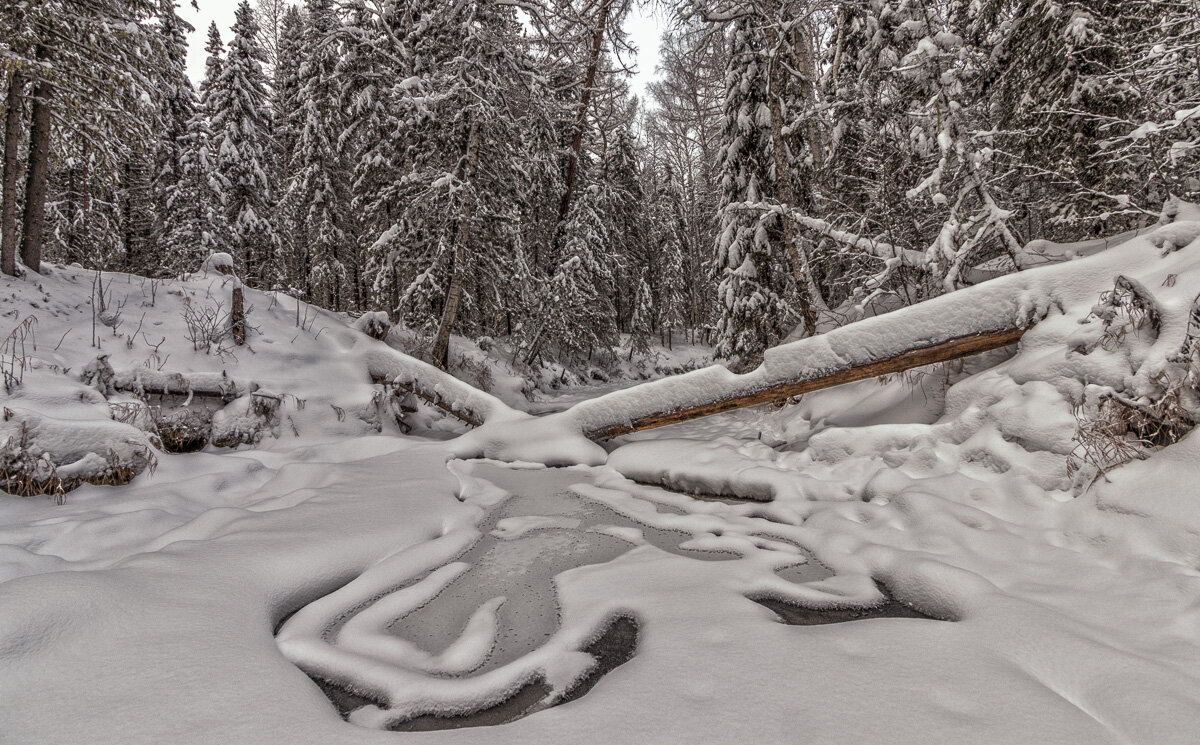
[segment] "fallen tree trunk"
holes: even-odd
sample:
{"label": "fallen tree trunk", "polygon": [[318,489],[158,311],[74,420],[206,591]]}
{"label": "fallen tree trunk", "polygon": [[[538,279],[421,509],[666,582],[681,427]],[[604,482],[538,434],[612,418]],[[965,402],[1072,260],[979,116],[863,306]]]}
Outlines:
{"label": "fallen tree trunk", "polygon": [[451,415],[469,425],[475,427],[480,426],[483,422],[474,412],[456,407],[436,393],[427,393],[412,383],[393,380],[386,376],[372,375],[373,383],[392,386],[399,390],[413,395],[431,405]]}
{"label": "fallen tree trunk", "polygon": [[738,395],[683,408],[669,409],[622,422],[587,430],[584,435],[594,440],[603,440],[635,432],[679,423],[736,409],[769,403],[781,403],[794,396],[861,380],[961,358],[1015,344],[1031,326],[1026,326],[961,336],[925,346],[907,350],[902,353],[826,373],[811,371],[794,379]]}
{"label": "fallen tree trunk", "polygon": [[150,395],[177,396],[193,398],[218,398],[227,403],[246,394],[256,392],[259,387],[257,383],[230,378],[224,373],[166,373],[140,368],[115,373],[111,379],[112,389],[141,396]]}
{"label": "fallen tree trunk", "polygon": [[389,385],[415,396],[472,426],[478,426],[490,420],[520,417],[517,413],[499,399],[431,365],[394,350],[382,343],[373,342],[367,357],[368,371],[374,383]]}

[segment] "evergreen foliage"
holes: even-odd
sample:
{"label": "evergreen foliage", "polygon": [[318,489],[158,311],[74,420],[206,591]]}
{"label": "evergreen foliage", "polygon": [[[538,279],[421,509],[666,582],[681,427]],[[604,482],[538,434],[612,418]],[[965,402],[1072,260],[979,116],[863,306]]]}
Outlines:
{"label": "evergreen foliage", "polygon": [[631,4],[623,0],[304,0],[242,0],[226,54],[215,24],[208,31],[203,82],[194,90],[185,68],[189,29],[172,0],[48,0],[0,7],[5,132],[0,269],[15,273],[18,254],[36,268],[44,247],[48,258],[165,277],[192,270],[212,251],[229,251],[252,287],[279,288],[340,311],[384,310],[426,339],[431,361],[448,366],[452,335],[504,336],[527,364],[604,364],[627,333],[632,357],[683,331],[741,369],[757,364],[766,349],[793,332],[811,334],[1030,265],[1029,240],[1115,233],[1155,222],[1171,196],[1200,201],[1200,0],[823,0],[680,0],[662,47],[659,79],[649,86],[650,108],[629,93],[622,22]]}
{"label": "evergreen foliage", "polygon": [[228,250],[242,267],[241,274],[249,281],[265,287],[274,287],[282,281],[279,252],[282,245],[273,222],[277,196],[275,183],[271,177],[272,135],[267,82],[262,67],[264,56],[256,41],[259,28],[248,0],[243,0],[237,8],[229,50],[216,82],[206,96],[211,113],[215,167],[224,188],[224,216],[227,224]]}

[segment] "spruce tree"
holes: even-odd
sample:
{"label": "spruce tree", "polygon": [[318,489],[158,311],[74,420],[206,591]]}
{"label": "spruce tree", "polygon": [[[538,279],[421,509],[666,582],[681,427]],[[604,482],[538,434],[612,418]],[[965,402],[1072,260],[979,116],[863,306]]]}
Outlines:
{"label": "spruce tree", "polygon": [[[1152,28],[1164,5],[1160,3],[1130,3],[1119,0],[992,0],[970,8],[972,37],[989,48],[986,72],[992,107],[1006,115],[998,124],[1002,149],[1023,172],[1016,192],[1037,221],[1038,233],[1051,237],[1076,236],[1102,215],[1115,218],[1135,201],[1161,201],[1163,194],[1142,192],[1153,179],[1132,160],[1126,164],[1104,156],[1101,143],[1137,127],[1124,125],[1146,106],[1142,81],[1119,74],[1135,67],[1139,51],[1135,41],[1146,28]],[[1116,221],[1116,228],[1129,227],[1129,220]]]}
{"label": "spruce tree", "polygon": [[655,300],[656,324],[663,330],[666,344],[671,344],[673,331],[686,327],[688,304],[686,264],[687,221],[685,216],[681,185],[676,182],[673,169],[666,165],[659,174],[656,169],[651,169],[653,178],[647,219],[648,247],[651,254],[655,257],[657,288],[651,288]]}
{"label": "spruce tree", "polygon": [[224,63],[224,50],[216,22],[210,24],[207,34],[205,74],[200,86],[200,103],[187,125],[182,166],[186,185],[180,188],[178,195],[171,195],[169,213],[172,217],[167,243],[183,251],[174,270],[178,273],[195,271],[204,257],[215,252],[228,250],[231,240],[225,213],[229,182],[217,167],[214,135],[210,124],[216,112],[214,107],[221,98],[218,94]]}
{"label": "spruce tree", "polygon": [[280,241],[273,222],[276,199],[276,186],[271,177],[271,119],[266,79],[262,69],[263,54],[255,42],[258,26],[248,0],[243,0],[237,8],[228,55],[210,97],[216,166],[225,189],[225,216],[228,226],[229,249],[238,263],[241,277],[258,286],[275,287],[282,279],[279,263]]}
{"label": "spruce tree", "polygon": [[746,204],[760,204],[773,191],[773,157],[767,67],[763,52],[765,40],[751,17],[745,15],[732,23],[726,83],[725,115],[719,173],[721,182],[720,230],[717,243],[717,265],[721,275],[718,296],[720,304],[717,355],[732,360],[736,368],[748,368],[760,361],[764,350],[781,340],[788,330],[787,296],[789,275],[787,252],[777,218],[761,217],[742,206]]}
{"label": "spruce tree", "polygon": [[612,242],[614,261],[614,281],[610,290],[619,328],[630,322],[636,307],[635,302],[638,278],[650,278],[655,285],[657,268],[655,257],[647,249],[645,226],[645,201],[642,189],[640,160],[632,133],[627,125],[621,125],[616,132],[615,141],[602,166],[603,198],[603,209],[609,225],[608,233]]}
{"label": "spruce tree", "polygon": [[[130,186],[148,172],[148,147],[157,117],[153,97],[158,73],[166,67],[162,36],[150,21],[157,8],[156,0],[49,0],[37,3],[6,4],[0,24],[16,28],[11,37],[5,32],[5,69],[20,71],[19,80],[28,80],[27,87],[9,88],[29,104],[29,116],[6,120],[5,143],[14,140],[7,126],[13,124],[17,143],[27,141],[20,249],[22,263],[37,272],[46,250],[52,255],[62,247],[56,243],[60,218],[83,205],[55,201],[65,190],[56,180],[71,166],[87,162],[89,189],[75,189],[115,205],[123,181]],[[148,240],[147,225],[139,219],[126,219],[112,236],[117,240]],[[11,202],[4,207],[5,239],[12,240]],[[124,175],[127,164],[134,168],[129,178]],[[5,191],[15,197],[16,188]]]}
{"label": "spruce tree", "polygon": [[340,110],[336,69],[338,61],[338,23],[331,0],[307,0],[303,61],[299,70],[300,89],[297,95],[301,127],[292,160],[294,174],[284,204],[297,215],[298,233],[303,236],[310,255],[311,299],[325,307],[344,309],[354,304],[354,286],[349,258],[354,238],[349,201],[348,167],[338,141],[345,124]]}
{"label": "spruce tree", "polygon": [[629,348],[629,359],[632,360],[634,353],[644,355],[649,353],[656,315],[650,287],[645,278],[640,278],[637,283],[634,295],[633,310],[630,325]]}
{"label": "spruce tree", "polygon": [[615,311],[603,290],[611,281],[612,262],[608,254],[610,239],[607,222],[601,210],[602,193],[600,188],[594,185],[582,190],[572,201],[571,212],[563,226],[562,249],[557,265],[542,294],[543,299],[536,317],[537,331],[531,335],[532,342],[525,352],[526,361],[531,363],[548,356],[553,359],[561,359],[589,357],[596,351],[613,347],[616,341]]}
{"label": "spruce tree", "polygon": [[154,161],[152,200],[158,211],[156,230],[157,258],[153,267],[145,267],[149,271],[174,275],[194,269],[201,250],[204,225],[197,220],[196,209],[201,194],[197,179],[187,171],[199,165],[193,151],[197,134],[194,129],[199,109],[197,95],[186,72],[187,35],[194,29],[176,14],[175,0],[161,0],[160,31],[167,46],[168,67],[163,74],[159,91],[160,121]]}
{"label": "spruce tree", "polygon": [[[300,68],[304,51],[304,22],[298,6],[289,5],[283,15],[273,70],[274,81],[273,100],[275,159],[274,178],[277,183],[286,187],[292,185],[295,175],[296,149],[303,123],[300,107]],[[308,246],[300,230],[294,206],[282,201],[277,212],[276,226],[283,248],[285,278],[289,291],[307,296],[311,294]]]}
{"label": "spruce tree", "polygon": [[425,265],[415,275],[403,273],[402,258],[411,262],[422,250],[410,240],[414,230],[409,215],[414,206],[407,178],[425,136],[418,131],[432,113],[425,103],[429,78],[436,72],[437,58],[427,55],[419,73],[415,54],[420,20],[428,6],[418,1],[388,4],[378,17],[360,0],[353,3],[341,32],[345,52],[338,66],[340,104],[347,120],[344,138],[353,143],[351,198],[366,248],[363,259],[366,302],[398,314],[402,292],[408,300],[407,319],[421,325],[428,321],[440,294],[433,285],[416,279],[433,280]]}

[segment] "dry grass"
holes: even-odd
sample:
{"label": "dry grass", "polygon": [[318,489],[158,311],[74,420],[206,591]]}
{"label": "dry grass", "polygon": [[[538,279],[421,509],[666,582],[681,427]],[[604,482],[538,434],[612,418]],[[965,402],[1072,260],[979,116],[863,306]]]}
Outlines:
{"label": "dry grass", "polygon": [[29,315],[11,331],[0,343],[0,379],[7,394],[22,383],[24,373],[28,370],[31,364],[30,351],[36,351],[36,334],[37,318]]}
{"label": "dry grass", "polygon": [[1129,332],[1148,330],[1156,339],[1161,329],[1161,316],[1156,299],[1145,287],[1132,279],[1119,274],[1114,283],[1114,289],[1101,294],[1099,303],[1093,307],[1091,315],[1102,320],[1104,324],[1104,331],[1098,345],[1107,351],[1114,351],[1122,345]]}
{"label": "dry grass", "polygon": [[1077,422],[1075,440],[1078,444],[1068,457],[1067,473],[1075,482],[1087,481],[1081,485],[1085,489],[1101,479],[1107,480],[1106,473],[1133,460],[1143,460],[1149,456],[1150,443],[1139,438],[1130,428],[1128,422],[1123,414],[1125,408],[1112,399],[1108,399],[1101,403],[1094,414],[1088,415],[1082,402],[1075,403],[1072,412]]}
{"label": "dry grass", "polygon": [[104,486],[121,486],[129,483],[144,470],[154,471],[157,466],[157,459],[149,448],[139,452],[130,460],[124,460],[113,450],[109,451],[105,468],[85,477],[73,478],[61,478],[57,466],[46,453],[34,454],[35,449],[30,447],[30,435],[27,425],[22,421],[21,432],[0,445],[0,490],[19,497],[29,497],[43,495],[52,495],[58,505],[64,503],[66,494],[84,484]]}
{"label": "dry grass", "polygon": [[212,416],[206,409],[176,408],[164,411],[161,407],[153,407],[153,430],[159,437],[163,450],[169,453],[189,453],[201,451],[208,443],[212,436]]}

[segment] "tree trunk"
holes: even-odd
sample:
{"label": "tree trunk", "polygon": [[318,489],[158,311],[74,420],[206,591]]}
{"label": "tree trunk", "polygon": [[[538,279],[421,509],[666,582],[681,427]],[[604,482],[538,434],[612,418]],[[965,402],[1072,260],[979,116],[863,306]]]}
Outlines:
{"label": "tree trunk", "polygon": [[[437,334],[432,352],[432,361],[439,369],[448,370],[449,345],[451,332],[455,322],[464,282],[462,265],[465,251],[460,250],[460,241],[456,238],[451,264],[451,278]],[[468,229],[461,223],[457,231],[460,236]]]}
{"label": "tree trunk", "polygon": [[[42,78],[37,84],[34,92],[31,121],[29,152],[29,165],[26,188],[21,251],[22,262],[34,272],[39,272],[42,252],[50,141],[52,85]],[[39,44],[36,55],[38,60],[44,62],[51,58],[50,48]]]}
{"label": "tree trunk", "polygon": [[586,127],[586,119],[591,100],[608,21],[612,0],[601,0],[597,21],[594,31],[585,76],[584,84],[577,113],[565,178],[565,190],[560,203],[558,222],[563,223],[566,219],[570,208],[578,173],[578,166],[581,157],[583,138]]}
{"label": "tree trunk", "polygon": [[14,69],[10,75],[6,106],[2,182],[0,186],[3,201],[0,213],[0,271],[9,275],[16,275],[17,219],[17,191],[18,149],[23,117],[23,95],[24,79],[21,73]]}
{"label": "tree trunk", "polygon": [[[455,323],[464,283],[465,264],[470,240],[470,222],[473,212],[473,199],[469,194],[464,201],[457,225],[451,261],[451,276],[443,311],[432,352],[432,362],[442,370],[448,369],[449,346],[451,332]],[[476,175],[480,148],[480,128],[477,114],[471,124],[466,156],[466,181],[473,181]]]}
{"label": "tree trunk", "polygon": [[239,280],[232,289],[232,300],[230,320],[232,336],[236,346],[243,346],[246,342],[246,323],[244,301],[244,290]]}
{"label": "tree trunk", "polygon": [[[783,136],[783,114],[781,100],[784,88],[783,82],[788,73],[785,65],[776,59],[771,67],[769,99],[775,178],[778,199],[792,209],[802,207],[797,203],[795,191],[792,187],[790,166],[786,158],[787,149]],[[806,334],[812,337],[816,332],[816,317],[813,311],[809,286],[807,262],[801,255],[797,243],[797,235],[795,227],[790,220],[783,219],[782,224],[787,252],[791,265],[796,294]]]}
{"label": "tree trunk", "polygon": [[[784,238],[794,280],[794,290],[799,303],[806,334],[811,336],[816,334],[816,318],[811,305],[806,263],[799,251],[795,226],[789,219],[781,219]],[[792,208],[797,208],[794,191],[791,187],[790,170],[785,158],[786,148],[782,134],[782,114],[778,91],[772,90],[770,97],[770,110],[772,121],[772,134],[776,184],[779,200]]]}
{"label": "tree trunk", "polygon": [[[856,381],[962,358],[1017,343],[1031,326],[1018,326],[986,332],[947,337],[941,341],[930,342],[887,357],[877,358],[830,371],[816,366],[798,371],[794,378],[761,388],[742,391],[728,397],[699,402],[680,408],[669,407],[639,416],[624,416],[622,421],[605,424],[594,424],[583,433],[592,440],[604,440],[631,433],[696,419],[731,410],[769,403],[782,403],[795,396]],[[636,387],[625,390],[631,393]]]}

